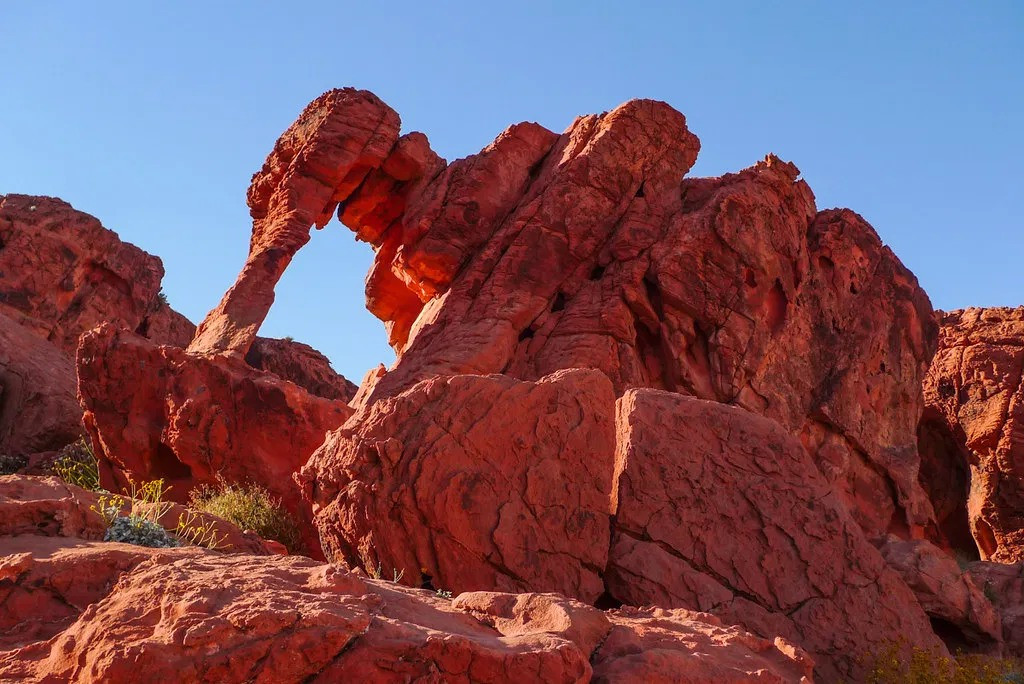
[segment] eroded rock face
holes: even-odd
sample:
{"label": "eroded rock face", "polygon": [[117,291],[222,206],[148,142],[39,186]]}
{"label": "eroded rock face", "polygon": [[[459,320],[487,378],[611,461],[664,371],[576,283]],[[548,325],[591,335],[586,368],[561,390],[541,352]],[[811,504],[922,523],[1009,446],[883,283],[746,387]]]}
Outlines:
{"label": "eroded rock face", "polygon": [[159,259],[130,244],[122,242],[114,232],[104,228],[96,218],[74,209],[67,203],[55,198],[11,194],[0,197],[0,311],[31,331],[52,342],[66,353],[73,356],[81,333],[107,321],[135,331],[155,305],[164,271]]}
{"label": "eroded rock face", "polygon": [[1024,657],[1024,563],[1016,563],[1010,564],[980,561],[968,564],[964,574],[972,580],[973,584],[981,590],[994,607],[1000,619],[1006,656]]}
{"label": "eroded rock face", "polygon": [[299,476],[316,512],[316,521],[327,556],[354,566],[377,568],[388,578],[399,575],[414,587],[431,582],[438,588],[458,592],[481,589],[512,591],[556,591],[593,603],[604,591],[601,575],[607,560],[614,441],[612,384],[599,372],[576,370],[556,373],[533,384],[502,376],[459,376],[426,380],[406,392],[363,409],[326,440]]}
{"label": "eroded rock face", "polygon": [[73,363],[60,349],[35,334],[0,312],[0,454],[21,456],[60,448],[74,441],[82,434],[81,413],[75,393],[75,372]]}
{"label": "eroded rock face", "polygon": [[319,545],[310,522],[310,513],[291,477],[323,440],[327,431],[344,422],[351,412],[343,401],[319,398],[272,374],[253,370],[241,360],[221,355],[197,356],[177,347],[159,346],[138,336],[106,324],[84,335],[78,354],[79,399],[85,411],[83,420],[98,459],[111,467],[101,470],[105,485],[118,492],[129,477],[139,480],[162,478],[170,488],[170,497],[184,502],[194,485],[215,485],[219,478],[238,483],[256,483],[268,489],[297,520],[310,553],[319,554]]}
{"label": "eroded rock face", "polygon": [[[939,350],[924,383],[924,395],[930,410],[922,427],[928,438],[923,458],[936,464],[935,472],[960,486],[943,490],[941,486],[931,487],[948,499],[947,508],[962,515],[965,506],[971,530],[982,558],[1003,562],[1024,561],[1024,384],[1024,307],[963,310],[940,314],[941,329]],[[969,495],[959,466],[966,460],[969,464]]]}
{"label": "eroded rock face", "polygon": [[247,363],[254,368],[272,373],[301,387],[314,396],[330,399],[349,401],[356,395],[357,387],[341,375],[334,371],[328,359],[320,352],[308,345],[293,340],[256,337],[245,358]]}
{"label": "eroded rock face", "polygon": [[738,408],[660,391],[630,390],[618,401],[615,520],[606,583],[610,595],[630,605],[678,606],[707,611],[761,635],[784,635],[810,652],[817,665],[816,674],[826,682],[863,676],[861,658],[896,642],[942,650],[926,616],[912,594],[871,545],[797,440],[774,422]]}
{"label": "eroded rock face", "polygon": [[937,634],[942,638],[951,651],[984,652],[998,653],[1002,647],[1002,627],[1000,617],[990,600],[970,575],[962,570],[955,559],[930,542],[923,540],[905,540],[889,537],[879,543],[879,549],[887,563],[897,571],[914,593],[922,607],[930,617]]}

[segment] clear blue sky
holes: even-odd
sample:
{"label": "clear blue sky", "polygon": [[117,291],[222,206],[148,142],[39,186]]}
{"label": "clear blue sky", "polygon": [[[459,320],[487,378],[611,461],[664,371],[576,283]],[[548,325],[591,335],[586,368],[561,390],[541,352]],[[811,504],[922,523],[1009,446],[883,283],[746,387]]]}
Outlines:
{"label": "clear blue sky", "polygon": [[[663,99],[685,113],[703,148],[694,173],[707,176],[740,169],[772,152],[797,163],[816,194],[819,208],[849,206],[865,216],[919,278],[937,308],[1024,304],[1024,1],[967,2],[584,2],[568,3],[323,2],[0,0],[0,191],[59,196],[165,261],[164,287],[172,305],[196,321],[204,316],[233,281],[245,257],[250,229],[244,191],[272,145],[308,101],[329,88],[349,85],[373,90],[401,114],[404,130],[422,130],[448,160],[475,153],[510,123],[531,119],[560,132],[579,114],[604,111],[634,96]],[[278,288],[277,302],[261,333],[306,340],[329,355],[336,369],[357,382],[368,367],[393,360],[381,326],[363,307],[363,279],[372,254],[335,222],[303,249]]]}

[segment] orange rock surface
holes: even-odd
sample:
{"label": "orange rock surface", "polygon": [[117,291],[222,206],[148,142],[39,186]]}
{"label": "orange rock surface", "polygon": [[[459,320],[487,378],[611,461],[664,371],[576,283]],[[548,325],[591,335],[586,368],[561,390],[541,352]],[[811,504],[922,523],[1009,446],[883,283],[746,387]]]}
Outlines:
{"label": "orange rock surface", "polygon": [[1024,560],[1024,383],[1024,308],[993,308],[956,311],[939,315],[941,329],[939,349],[923,386],[929,411],[923,429],[928,439],[923,456],[934,464],[931,470],[946,475],[936,488],[952,513],[966,517],[982,559],[1011,562]]}

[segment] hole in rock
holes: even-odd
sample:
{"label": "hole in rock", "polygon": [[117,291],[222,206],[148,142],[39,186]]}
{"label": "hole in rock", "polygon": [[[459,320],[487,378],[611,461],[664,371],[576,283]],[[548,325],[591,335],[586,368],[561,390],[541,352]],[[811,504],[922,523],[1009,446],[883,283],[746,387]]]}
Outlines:
{"label": "hole in rock", "polygon": [[766,305],[766,321],[770,329],[773,333],[777,333],[782,327],[786,319],[788,304],[788,298],[779,280],[776,280],[772,288],[768,293]]}
{"label": "hole in rock", "polygon": [[564,310],[566,302],[565,294],[558,292],[553,302],[550,310],[552,313],[557,312]]}
{"label": "hole in rock", "polygon": [[661,293],[659,288],[653,276],[649,273],[644,276],[643,281],[646,295],[656,315],[660,321],[664,321],[664,311]]}
{"label": "hole in rock", "polygon": [[638,188],[635,195],[636,198],[644,198],[645,195],[644,190],[644,185],[646,185],[642,182]]}
{"label": "hole in rock", "polygon": [[153,473],[166,481],[170,481],[191,479],[192,473],[190,467],[178,460],[172,449],[165,444],[161,442],[158,446],[153,458],[152,469]]}
{"label": "hole in rock", "polygon": [[592,281],[599,280],[603,275],[605,271],[605,267],[600,265],[595,265],[590,274],[589,279]]}
{"label": "hole in rock", "polygon": [[930,616],[930,622],[933,631],[946,646],[951,653],[973,651],[980,645],[990,642],[990,639],[966,633],[962,628],[943,618]]}
{"label": "hole in rock", "polygon": [[520,342],[534,338],[535,332],[532,328],[528,327],[519,334],[518,339]]}
{"label": "hole in rock", "polygon": [[958,439],[941,414],[935,408],[926,408],[918,427],[918,450],[922,461],[917,478],[932,503],[938,525],[939,542],[944,542],[962,557],[972,560],[980,559],[978,548],[972,534],[968,515],[967,504],[970,487],[969,460],[970,456],[963,444],[965,440]]}
{"label": "hole in rock", "polygon": [[855,285],[855,284],[851,282],[849,288],[850,293],[854,295],[858,294],[858,290]]}
{"label": "hole in rock", "polygon": [[593,606],[601,610],[608,610],[621,608],[624,604],[606,591],[597,598]]}
{"label": "hole in rock", "polygon": [[752,288],[757,288],[757,283],[755,275],[752,269],[748,268],[744,270],[744,282],[747,287]]}

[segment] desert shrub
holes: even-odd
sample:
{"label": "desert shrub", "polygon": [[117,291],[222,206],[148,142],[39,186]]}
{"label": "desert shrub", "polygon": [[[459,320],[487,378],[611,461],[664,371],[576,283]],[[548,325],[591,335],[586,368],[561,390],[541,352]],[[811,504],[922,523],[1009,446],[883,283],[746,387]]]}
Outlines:
{"label": "desert shrub", "polygon": [[98,462],[86,440],[83,438],[62,448],[58,453],[51,467],[53,473],[68,483],[92,491],[102,491],[99,478]]}
{"label": "desert shrub", "polygon": [[266,489],[255,484],[245,485],[234,484],[221,481],[216,487],[204,486],[194,489],[190,496],[190,507],[198,511],[209,513],[229,521],[243,530],[252,530],[264,538],[277,541],[283,544],[291,551],[297,551],[299,546],[299,533],[296,524],[280,506],[280,502],[274,499]]}
{"label": "desert shrub", "polygon": [[[138,484],[131,480],[129,488],[123,495],[106,493],[99,497],[93,509],[101,515],[107,524],[104,540],[160,548],[179,546],[179,541],[159,524],[159,520],[165,514],[172,504],[163,500],[165,491],[162,478]],[[127,515],[122,514],[127,507]]]}
{"label": "desert shrub", "polygon": [[28,458],[25,456],[17,456],[4,454],[0,454],[0,475],[4,475],[15,474],[28,465]]}
{"label": "desert shrub", "polygon": [[180,546],[178,540],[169,533],[160,525],[145,517],[136,515],[115,517],[103,536],[105,541],[126,543],[148,547],[164,548]]}
{"label": "desert shrub", "polygon": [[908,660],[899,645],[893,644],[883,649],[870,660],[870,668],[866,683],[873,684],[1024,684],[1024,662],[1017,659],[1000,658],[976,654],[959,654],[955,657],[943,656],[921,648],[913,648]]}
{"label": "desert shrub", "polygon": [[187,545],[198,546],[215,550],[219,549],[223,546],[227,535],[218,533],[214,526],[204,521],[202,517],[193,510],[188,510],[180,515],[177,526],[174,533],[178,540]]}

